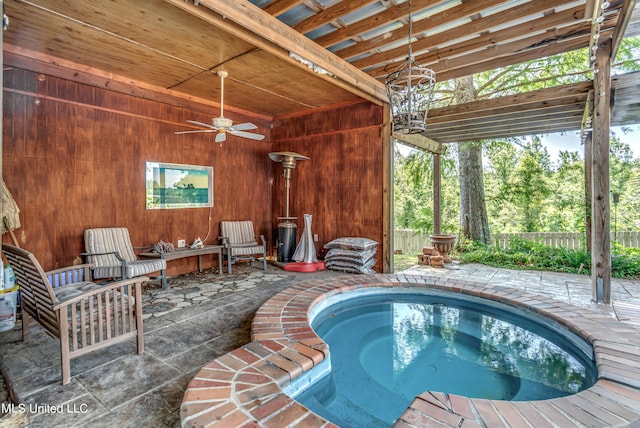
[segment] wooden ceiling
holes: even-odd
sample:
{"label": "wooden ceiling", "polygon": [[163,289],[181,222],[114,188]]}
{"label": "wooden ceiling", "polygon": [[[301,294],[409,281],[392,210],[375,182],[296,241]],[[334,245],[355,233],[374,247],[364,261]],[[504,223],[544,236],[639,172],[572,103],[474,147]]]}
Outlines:
{"label": "wooden ceiling", "polygon": [[[23,61],[33,61],[57,68],[62,75],[79,69],[99,76],[98,84],[114,87],[130,84],[216,106],[219,98],[219,79],[213,72],[226,69],[225,107],[264,116],[265,120],[362,98],[381,103],[387,99],[382,80],[407,57],[409,2],[397,0],[243,0],[230,1],[209,0],[5,0],[5,11],[11,22],[4,34],[5,63],[19,65]],[[441,81],[589,46],[597,33],[600,41],[611,37],[617,45],[633,11],[634,1],[609,0],[412,0],[412,49],[418,63],[432,67]]]}

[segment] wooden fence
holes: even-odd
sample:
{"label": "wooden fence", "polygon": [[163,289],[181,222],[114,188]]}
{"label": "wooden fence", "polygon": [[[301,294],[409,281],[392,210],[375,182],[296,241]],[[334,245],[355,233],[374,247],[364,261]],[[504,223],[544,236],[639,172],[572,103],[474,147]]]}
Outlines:
{"label": "wooden fence", "polygon": [[[515,233],[493,234],[492,238],[495,243],[502,247],[507,247],[508,240],[512,237],[517,236],[526,239],[543,243],[547,245],[572,249],[579,249],[584,248],[585,237],[584,233],[569,233],[555,232],[541,233]],[[400,250],[406,254],[421,253],[423,247],[430,245],[429,236],[420,234],[410,229],[396,229],[394,232],[394,248],[396,251]],[[619,231],[615,233],[611,232],[611,241],[617,241],[621,246],[626,247],[640,248],[640,232]]]}

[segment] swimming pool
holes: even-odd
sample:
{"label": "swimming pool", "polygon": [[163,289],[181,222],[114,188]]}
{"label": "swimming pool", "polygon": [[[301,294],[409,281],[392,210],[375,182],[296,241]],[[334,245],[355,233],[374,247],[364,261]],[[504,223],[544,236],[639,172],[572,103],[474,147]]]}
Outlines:
{"label": "swimming pool", "polygon": [[416,396],[428,390],[461,395],[467,397],[516,401],[551,399],[577,393],[593,385],[597,376],[592,348],[584,340],[557,324],[527,311],[488,300],[433,291],[397,290],[392,291],[371,289],[353,292],[326,301],[314,308],[310,316],[311,325],[319,336],[328,343],[331,354],[330,363],[314,370],[290,385],[286,392],[316,413],[341,426],[391,426]]}
{"label": "swimming pool", "polygon": [[299,387],[309,386],[329,367],[330,353],[327,345],[309,325],[309,316],[326,307],[326,302],[335,302],[364,290],[436,290],[455,296],[474,296],[524,309],[560,324],[589,342],[593,347],[598,368],[598,380],[592,387],[573,395],[548,400],[510,401],[480,399],[429,391],[423,392],[413,400],[394,425],[399,428],[434,426],[457,428],[461,426],[629,426],[640,423],[640,366],[638,360],[639,328],[613,319],[610,315],[591,308],[577,306],[521,289],[479,283],[458,278],[401,274],[395,275],[380,274],[320,278],[299,282],[274,296],[262,305],[253,318],[251,336],[252,341],[206,364],[189,383],[181,404],[181,425],[186,428],[193,428],[215,424],[227,426],[286,426],[327,427],[329,422],[289,396],[287,392],[294,383]]}

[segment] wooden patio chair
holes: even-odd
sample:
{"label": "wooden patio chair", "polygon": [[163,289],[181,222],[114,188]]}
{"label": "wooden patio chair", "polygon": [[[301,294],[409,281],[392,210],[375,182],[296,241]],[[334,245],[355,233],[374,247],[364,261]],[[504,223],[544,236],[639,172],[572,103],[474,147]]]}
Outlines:
{"label": "wooden patio chair", "polygon": [[17,284],[20,288],[22,315],[22,329],[23,341],[28,340],[29,324],[32,318],[36,321],[48,332],[60,340],[62,383],[67,385],[71,379],[70,363],[71,359],[95,350],[132,338],[136,339],[138,355],[144,353],[141,288],[141,283],[149,279],[145,277],[139,277],[102,286],[89,281],[91,264],[83,264],[45,272],[34,255],[26,250],[7,244],[2,244],[3,253],[13,268]]}
{"label": "wooden patio chair", "polygon": [[113,278],[126,279],[149,274],[153,272],[161,272],[162,287],[167,289],[166,268],[166,261],[162,253],[160,259],[138,260],[130,239],[128,229],[124,227],[116,227],[112,228],[100,228],[88,229],[84,231],[85,255],[87,262],[93,264],[92,275],[93,279]]}
{"label": "wooden patio chair", "polygon": [[253,221],[221,221],[221,239],[224,246],[223,251],[223,255],[227,258],[228,266],[228,273],[232,274],[232,265],[240,260],[248,260],[250,265],[255,258],[253,256],[261,253],[265,272],[267,270],[266,247],[266,243],[264,235],[259,235],[262,244],[260,244],[254,231]]}

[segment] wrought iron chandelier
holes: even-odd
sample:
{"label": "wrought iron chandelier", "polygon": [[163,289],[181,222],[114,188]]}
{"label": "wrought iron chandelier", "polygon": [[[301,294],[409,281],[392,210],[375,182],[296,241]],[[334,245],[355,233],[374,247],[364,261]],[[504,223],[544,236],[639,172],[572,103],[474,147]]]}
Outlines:
{"label": "wrought iron chandelier", "polygon": [[385,84],[389,99],[393,118],[393,133],[414,134],[426,131],[426,120],[436,80],[435,72],[430,68],[418,65],[415,61],[412,51],[412,7],[411,0],[409,0],[409,25],[408,56],[405,62],[395,71],[388,75]]}

